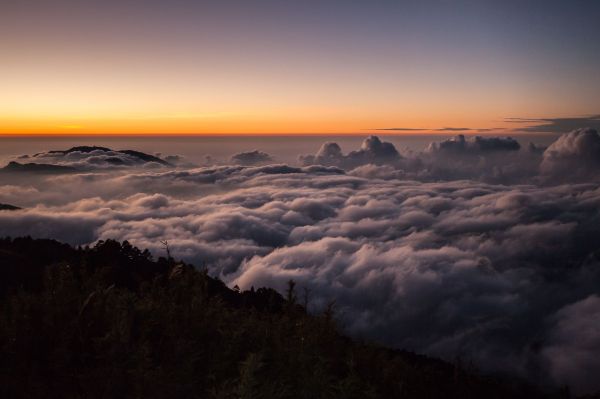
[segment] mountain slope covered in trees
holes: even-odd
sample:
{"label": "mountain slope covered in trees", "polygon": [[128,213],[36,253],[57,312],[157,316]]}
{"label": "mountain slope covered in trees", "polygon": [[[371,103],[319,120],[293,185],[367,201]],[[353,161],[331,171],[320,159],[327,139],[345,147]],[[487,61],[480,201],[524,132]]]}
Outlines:
{"label": "mountain slope covered in trees", "polygon": [[0,397],[15,398],[41,397],[50,398],[418,398],[535,398],[543,395],[518,381],[485,377],[461,367],[426,357],[353,341],[338,332],[332,308],[319,315],[310,315],[297,303],[293,283],[285,296],[267,287],[242,292],[228,288],[220,281],[189,265],[164,258],[153,260],[149,252],[139,250],[126,242],[104,241],[91,248],[74,248],[52,240],[0,239]]}

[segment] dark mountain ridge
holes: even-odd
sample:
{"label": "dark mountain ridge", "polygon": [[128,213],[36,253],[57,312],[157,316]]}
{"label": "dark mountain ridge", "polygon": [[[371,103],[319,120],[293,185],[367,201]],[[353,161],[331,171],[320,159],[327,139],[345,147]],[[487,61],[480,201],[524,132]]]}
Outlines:
{"label": "dark mountain ridge", "polygon": [[86,153],[90,153],[95,151],[108,152],[112,152],[125,154],[133,157],[145,162],[155,162],[166,166],[170,166],[170,163],[158,157],[149,154],[134,150],[113,150],[109,148],[105,147],[97,146],[77,146],[64,150],[54,150],[47,152],[50,154],[60,154],[64,155],[75,152]]}
{"label": "dark mountain ridge", "polygon": [[23,208],[18,207],[13,205],[0,203],[0,210],[4,210],[11,211],[22,209]]}
{"label": "dark mountain ridge", "polygon": [[77,171],[77,169],[69,166],[57,165],[52,164],[32,163],[19,163],[12,160],[10,163],[0,170],[7,172],[32,173],[46,173],[50,174],[57,173],[72,173]]}
{"label": "dark mountain ridge", "polygon": [[[98,155],[102,155],[100,164],[96,158],[91,163],[92,167],[96,167],[103,162],[105,165],[123,167],[130,165],[138,165],[152,163],[156,163],[165,166],[173,166],[172,164],[156,156],[133,150],[113,150],[107,147],[95,146],[77,146],[64,150],[53,150],[32,155],[24,155],[18,159],[37,159],[45,162],[35,162],[23,163],[12,161],[4,167],[0,168],[0,172],[13,173],[57,174],[68,173],[72,173],[87,170],[87,168],[76,164],[69,166],[70,159],[61,159],[60,156],[64,156],[76,152],[84,154]],[[67,165],[54,163],[57,157]],[[101,154],[91,154],[99,151]]]}
{"label": "dark mountain ridge", "polygon": [[13,398],[42,397],[47,398],[154,397],[279,398],[533,398],[544,397],[539,391],[517,380],[482,376],[470,368],[410,353],[353,341],[337,331],[333,303],[319,315],[309,315],[298,302],[310,301],[309,296],[300,301],[293,281],[284,296],[268,287],[243,291],[226,287],[224,283],[189,265],[169,258],[154,260],[148,251],[142,251],[125,242],[101,241],[92,247],[74,248],[56,241],[25,238],[0,238],[0,396]]}

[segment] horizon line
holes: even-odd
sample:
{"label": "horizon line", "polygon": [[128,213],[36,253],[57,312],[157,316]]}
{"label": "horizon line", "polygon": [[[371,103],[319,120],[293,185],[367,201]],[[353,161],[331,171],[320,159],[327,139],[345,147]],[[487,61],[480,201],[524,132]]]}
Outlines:
{"label": "horizon line", "polygon": [[469,136],[484,135],[496,135],[500,134],[507,135],[513,134],[520,135],[556,135],[560,132],[554,132],[500,131],[443,131],[433,129],[429,130],[417,131],[379,130],[374,130],[368,129],[368,131],[362,132],[338,132],[332,133],[310,132],[292,132],[270,133],[259,132],[237,133],[140,133],[56,133],[0,133],[0,138],[31,137],[120,137],[227,137],[272,136],[362,136],[369,135],[392,136],[429,136],[433,135],[440,136],[451,136],[464,135]]}

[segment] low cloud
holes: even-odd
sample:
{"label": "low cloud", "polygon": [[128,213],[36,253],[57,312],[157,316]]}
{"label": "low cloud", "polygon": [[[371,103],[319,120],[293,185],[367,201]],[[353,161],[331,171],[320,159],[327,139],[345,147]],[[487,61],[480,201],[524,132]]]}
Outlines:
{"label": "low cloud", "polygon": [[593,116],[554,118],[506,118],[505,121],[508,122],[521,125],[523,125],[512,130],[517,131],[539,133],[537,132],[552,133],[565,133],[579,128],[583,126],[589,126],[596,129],[600,129],[600,115],[591,115]]}
{"label": "low cloud", "polygon": [[341,324],[352,335],[448,359],[472,360],[480,369],[513,372],[543,384],[571,384],[581,393],[599,388],[587,377],[600,373],[598,341],[590,335],[598,312],[600,269],[598,241],[600,234],[600,185],[590,174],[575,182],[548,179],[549,172],[540,169],[541,162],[576,162],[588,166],[595,158],[596,133],[571,132],[545,150],[524,148],[510,138],[448,139],[421,153],[401,153],[392,145],[370,136],[359,149],[345,154],[335,142],[326,144],[301,167],[279,164],[253,166],[229,165],[190,168],[132,169],[110,169],[16,181],[0,186],[0,202],[21,206],[26,209],[0,213],[0,234],[55,238],[78,245],[109,238],[129,241],[158,255],[165,255],[161,240],[168,240],[172,254],[205,268],[231,285],[247,288],[267,285],[283,290],[290,277],[311,291],[309,310],[318,312],[335,299]]}
{"label": "low cloud", "polygon": [[517,140],[509,137],[487,137],[477,136],[467,139],[463,134],[455,137],[432,143],[422,152],[398,151],[392,143],[383,142],[373,135],[365,140],[360,149],[344,154],[338,144],[334,142],[324,143],[316,154],[300,156],[300,161],[306,165],[334,165],[344,169],[352,175],[364,177],[374,177],[384,179],[405,179],[423,181],[446,181],[463,179],[478,180],[494,183],[512,184],[531,181],[538,175],[543,150],[532,144],[524,149]]}
{"label": "low cloud", "polygon": [[462,155],[464,154],[471,155],[479,155],[483,153],[502,151],[518,151],[521,147],[517,141],[510,137],[487,137],[477,136],[467,139],[463,134],[440,142],[430,144],[426,151],[430,153],[438,153]]}
{"label": "low cloud", "polygon": [[458,136],[438,142],[431,143],[422,154],[418,155],[422,165],[418,165],[415,169],[417,178],[421,179],[444,180],[469,179],[480,180],[493,183],[509,184],[532,181],[532,177],[539,173],[539,164],[541,157],[539,152],[523,150],[519,142],[511,137],[486,137],[478,136],[467,138],[463,135]]}
{"label": "low cloud", "polygon": [[410,131],[419,132],[483,132],[504,130],[500,128],[481,128],[459,127],[453,127],[431,128],[417,128],[395,127],[390,128],[383,128],[371,129],[378,131],[405,131],[412,132]]}
{"label": "low cloud", "polygon": [[231,157],[231,161],[233,164],[248,165],[253,165],[269,163],[273,161],[273,158],[268,154],[264,152],[257,150],[253,150],[255,151],[243,152],[236,154]]}
{"label": "low cloud", "polygon": [[397,163],[402,157],[392,143],[382,141],[376,136],[370,136],[363,141],[360,149],[343,154],[340,147],[337,143],[330,142],[324,143],[315,155],[300,155],[300,161],[305,165],[317,164],[338,166],[342,168],[351,168],[367,164],[373,164],[377,165],[389,163]]}
{"label": "low cloud", "polygon": [[561,383],[575,388],[575,394],[581,394],[600,391],[600,385],[597,376],[600,371],[600,358],[598,354],[600,350],[600,335],[597,330],[600,323],[600,297],[595,294],[562,308],[550,318],[553,326],[548,335],[548,341],[542,353],[547,359],[551,375]]}

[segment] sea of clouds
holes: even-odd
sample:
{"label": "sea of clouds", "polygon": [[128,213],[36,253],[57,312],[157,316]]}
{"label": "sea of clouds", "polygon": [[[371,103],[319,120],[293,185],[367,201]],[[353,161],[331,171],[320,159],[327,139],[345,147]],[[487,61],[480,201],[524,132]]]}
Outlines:
{"label": "sea of clouds", "polygon": [[318,312],[333,300],[341,327],[356,337],[448,359],[472,362],[483,370],[515,373],[537,383],[554,385],[569,384],[579,393],[600,389],[600,341],[600,136],[594,129],[580,129],[561,136],[547,148],[523,144],[512,138],[459,136],[431,144],[422,152],[400,152],[391,144],[371,135],[358,150],[344,154],[337,143],[325,143],[316,154],[300,154],[297,165],[273,164],[271,155],[257,150],[233,155],[226,165],[194,166],[175,156],[143,159],[138,153],[99,149],[42,153],[16,159],[19,163],[32,162],[74,167],[69,173],[31,173],[4,171],[0,174],[0,202],[23,207],[17,211],[0,211],[0,236],[25,236],[55,238],[78,246],[104,239],[126,240],[159,256],[164,254],[163,240],[167,240],[172,254],[209,270],[231,286],[250,287],[269,286],[282,290],[291,278],[308,291],[309,310]]}

